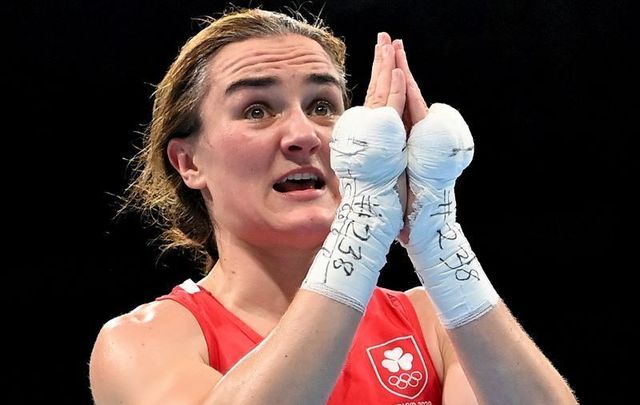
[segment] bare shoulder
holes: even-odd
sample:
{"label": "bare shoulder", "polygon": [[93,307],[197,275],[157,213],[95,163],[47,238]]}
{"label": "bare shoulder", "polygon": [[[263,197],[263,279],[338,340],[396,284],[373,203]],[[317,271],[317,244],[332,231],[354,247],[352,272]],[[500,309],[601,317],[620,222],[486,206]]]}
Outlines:
{"label": "bare shoulder", "polygon": [[[94,399],[98,404],[119,403],[151,403],[162,395],[172,396],[171,390],[178,387],[196,370],[211,377],[218,373],[208,366],[206,343],[197,322],[187,310],[174,301],[166,300],[142,305],[130,312],[112,319],[103,325],[96,339],[90,359],[90,376],[91,388]],[[170,376],[167,370],[172,370]]]}
{"label": "bare shoulder", "polygon": [[428,296],[426,291],[423,286],[418,286],[405,291],[405,295],[407,296],[413,305],[420,319],[421,317],[428,317],[430,321],[437,320],[437,315],[432,303]]}
{"label": "bare shoulder", "polygon": [[[170,300],[166,300],[143,304],[128,313],[115,317],[104,324],[99,333],[94,348],[94,354],[103,354],[119,356],[124,351],[144,351],[151,347],[157,348],[180,339],[184,348],[198,348],[199,339],[206,346],[197,322],[189,312],[179,304]],[[178,346],[175,350],[181,350]]]}

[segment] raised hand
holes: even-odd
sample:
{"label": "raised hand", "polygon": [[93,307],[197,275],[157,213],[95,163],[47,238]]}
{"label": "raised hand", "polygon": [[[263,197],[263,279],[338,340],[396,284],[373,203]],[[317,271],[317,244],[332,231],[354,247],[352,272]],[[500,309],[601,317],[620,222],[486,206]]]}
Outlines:
{"label": "raised hand", "polygon": [[378,34],[378,41],[375,47],[371,77],[364,103],[364,107],[373,108],[388,106],[393,107],[401,118],[405,108],[406,92],[407,88],[406,83],[405,73],[396,66],[396,49],[387,33],[382,32]]}
{"label": "raised hand", "polygon": [[406,98],[403,120],[405,127],[410,128],[407,144],[407,172],[409,181],[408,204],[405,214],[405,225],[398,238],[406,248],[422,283],[428,291],[444,326],[450,328],[461,326],[482,315],[495,306],[499,299],[456,220],[456,202],[454,188],[456,180],[472,160],[474,151],[473,137],[466,123],[457,110],[445,104],[433,104],[429,109],[409,69],[402,41],[394,41],[396,65],[401,69],[407,79]]}
{"label": "raised hand", "polygon": [[401,116],[405,106],[406,85],[403,72],[395,67],[395,52],[388,35],[382,33],[376,46],[370,86],[364,106],[350,108],[336,121],[330,145],[331,153],[331,166],[339,179],[342,199],[331,227],[331,231],[313,262],[302,288],[314,291],[363,312],[372,294],[390,247],[402,228],[404,208],[397,189],[398,178],[406,170],[406,135]]}

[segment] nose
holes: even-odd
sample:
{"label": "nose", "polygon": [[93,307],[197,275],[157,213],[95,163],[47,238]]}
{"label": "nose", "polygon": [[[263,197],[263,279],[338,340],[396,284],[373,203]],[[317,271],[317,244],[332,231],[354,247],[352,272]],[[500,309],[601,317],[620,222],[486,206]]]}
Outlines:
{"label": "nose", "polygon": [[283,134],[281,138],[281,149],[285,155],[294,158],[305,158],[315,153],[321,145],[321,140],[314,123],[305,112],[300,109],[291,112],[282,128]]}

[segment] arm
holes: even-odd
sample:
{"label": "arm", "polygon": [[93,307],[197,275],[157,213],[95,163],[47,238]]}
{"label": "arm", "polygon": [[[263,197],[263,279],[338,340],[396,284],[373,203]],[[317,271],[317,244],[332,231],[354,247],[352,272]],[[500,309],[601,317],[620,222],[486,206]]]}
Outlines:
{"label": "arm", "polygon": [[[396,65],[403,70],[407,79],[407,96],[404,125],[412,129],[408,144],[409,156],[408,169],[410,186],[405,228],[400,239],[405,244],[419,276],[431,298],[422,292],[417,293],[423,298],[414,298],[419,316],[440,319],[434,327],[444,365],[444,404],[463,404],[476,403],[489,403],[576,404],[576,399],[563,378],[520,326],[493,289],[455,219],[455,196],[453,188],[456,179],[472,159],[473,141],[466,125],[454,110],[438,106],[438,115],[425,120],[431,114],[409,69],[402,43],[395,41]],[[446,206],[450,208],[444,211],[439,209]]]}
{"label": "arm", "polygon": [[[96,402],[100,404],[120,403],[135,404],[163,403],[182,404],[324,404],[331,393],[345,360],[358,324],[376,283],[390,246],[402,226],[403,208],[394,187],[406,165],[404,129],[399,115],[404,107],[405,84],[402,72],[386,68],[395,65],[393,48],[377,46],[372,79],[377,84],[367,99],[366,106],[346,112],[336,125],[331,146],[331,164],[341,181],[342,201],[328,237],[313,263],[301,289],[278,324],[265,340],[241,360],[224,376],[207,366],[206,346],[195,322],[179,305],[172,303],[157,303],[106,325],[99,335],[91,358],[91,384]],[[365,210],[365,199],[374,207],[376,216]],[[372,121],[362,126],[362,118]]]}
{"label": "arm", "polygon": [[[490,403],[506,404],[519,403],[561,404],[569,403],[573,405],[577,402],[569,387],[553,366],[539,350],[502,303],[479,319],[459,328],[447,330],[442,325],[423,286],[406,291],[420,319],[423,333],[427,339],[436,342],[429,346],[437,348],[437,353],[433,353],[434,363],[442,363],[443,405]],[[522,389],[516,386],[521,384],[526,384]],[[523,395],[522,391],[531,391]]]}
{"label": "arm", "polygon": [[325,403],[338,376],[361,316],[360,312],[321,295],[302,290],[296,297],[279,324],[265,340],[225,376],[208,366],[206,344],[196,321],[179,303],[168,301],[149,304],[107,323],[98,335],[90,361],[91,390],[96,404],[148,404],[152,403],[195,404],[249,403],[272,404]]}
{"label": "arm", "polygon": [[[448,330],[448,334],[458,357],[478,398],[480,403],[499,404],[503,403],[538,404],[576,404],[577,400],[566,382],[517,322],[501,300],[495,308],[476,320],[458,328]],[[456,392],[452,391],[450,404],[463,403],[456,400]]]}

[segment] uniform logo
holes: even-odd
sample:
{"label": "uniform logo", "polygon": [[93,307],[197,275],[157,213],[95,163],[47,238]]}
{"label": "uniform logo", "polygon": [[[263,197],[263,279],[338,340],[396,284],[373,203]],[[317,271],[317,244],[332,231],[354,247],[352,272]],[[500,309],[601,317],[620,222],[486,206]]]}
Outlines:
{"label": "uniform logo", "polygon": [[409,399],[414,399],[420,395],[427,386],[428,376],[426,364],[417,344],[413,336],[406,336],[392,339],[381,344],[367,348],[367,352],[372,365],[378,379],[382,386],[388,391],[398,396]]}

